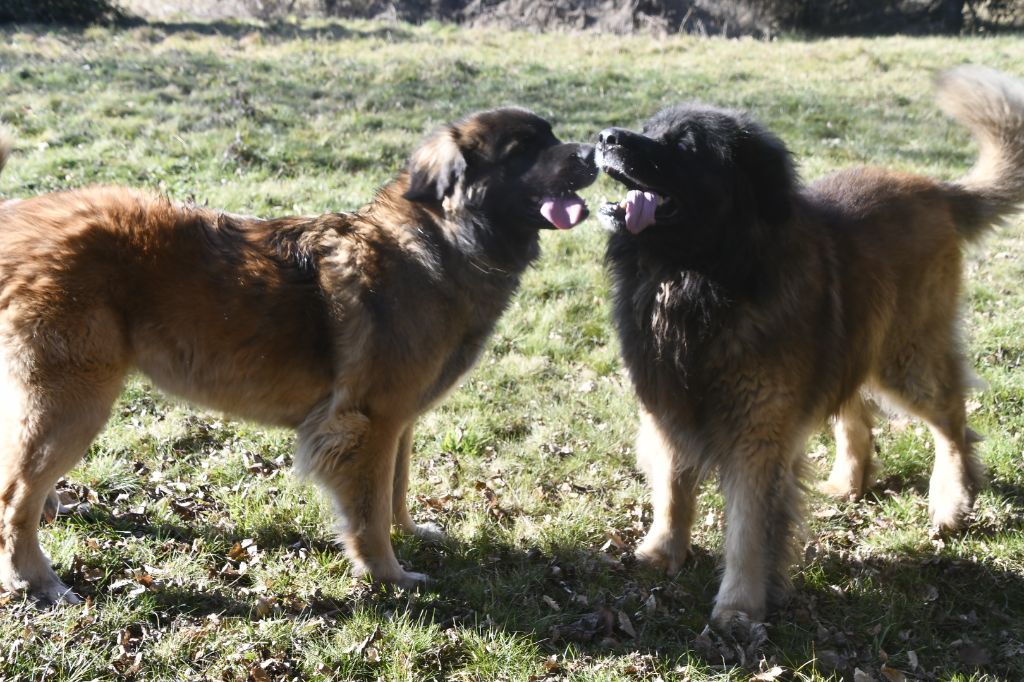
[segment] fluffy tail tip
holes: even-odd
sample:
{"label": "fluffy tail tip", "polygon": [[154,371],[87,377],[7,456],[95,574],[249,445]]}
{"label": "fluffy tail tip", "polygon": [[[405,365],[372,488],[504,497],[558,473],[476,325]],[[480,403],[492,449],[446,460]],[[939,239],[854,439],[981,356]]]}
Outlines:
{"label": "fluffy tail tip", "polygon": [[969,129],[979,144],[977,160],[971,171],[954,183],[966,192],[959,202],[961,217],[959,226],[966,238],[973,238],[1017,211],[1024,200],[1024,81],[989,68],[975,65],[964,65],[947,70],[937,77],[937,102],[944,111]]}
{"label": "fluffy tail tip", "polygon": [[943,111],[955,118],[969,121],[975,119],[979,109],[985,112],[985,107],[978,107],[979,102],[997,106],[985,113],[1006,115],[1011,112],[1018,115],[1024,107],[1024,88],[1020,80],[988,67],[968,64],[951,68],[940,73],[936,79],[938,102]]}

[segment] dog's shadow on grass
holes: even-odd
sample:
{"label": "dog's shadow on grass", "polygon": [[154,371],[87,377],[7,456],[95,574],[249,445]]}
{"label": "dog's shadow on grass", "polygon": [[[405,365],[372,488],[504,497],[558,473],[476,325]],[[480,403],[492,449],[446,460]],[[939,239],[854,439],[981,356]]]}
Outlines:
{"label": "dog's shadow on grass", "polygon": [[[857,669],[880,674],[882,666],[927,679],[959,673],[969,677],[979,671],[1024,680],[1024,573],[983,556],[963,558],[937,552],[905,551],[897,558],[859,557],[857,549],[831,549],[810,558],[797,572],[790,601],[771,616],[769,625],[737,640],[706,628],[719,580],[719,549],[696,546],[683,571],[672,577],[638,564],[626,547],[587,547],[585,543],[526,548],[506,541],[497,526],[468,539],[451,538],[435,546],[408,536],[395,535],[396,553],[407,567],[433,576],[424,588],[415,593],[358,583],[343,596],[305,595],[300,599],[255,589],[250,577],[225,571],[206,589],[169,585],[148,594],[158,611],[172,617],[321,617],[340,624],[358,610],[379,613],[382,620],[401,614],[443,630],[458,626],[486,634],[494,629],[529,639],[542,653],[596,658],[629,654],[658,662],[669,671],[692,663],[723,669],[739,666],[755,671],[769,664],[849,677]],[[229,545],[245,536],[266,552],[278,549],[341,554],[341,548],[327,542],[311,542],[300,530],[268,525],[227,532],[195,524],[162,521],[143,523],[112,517],[93,519],[120,532],[143,533],[190,543],[199,539]],[[86,587],[86,595],[101,601],[116,581]],[[980,528],[974,540],[998,541]]]}
{"label": "dog's shadow on grass", "polygon": [[789,602],[775,611],[766,627],[746,632],[740,640],[706,628],[719,578],[719,555],[698,547],[680,574],[671,577],[637,564],[628,552],[620,554],[569,546],[526,551],[498,544],[483,549],[453,545],[445,553],[411,543],[402,553],[416,568],[431,571],[438,579],[436,586],[419,600],[405,602],[415,615],[445,627],[455,624],[470,627],[496,628],[526,636],[547,654],[562,654],[571,646],[580,655],[595,657],[632,652],[657,658],[670,669],[698,662],[714,667],[742,666],[755,671],[769,663],[792,668],[809,665],[823,675],[852,676],[856,668],[883,676],[882,667],[927,679],[961,673],[967,678],[979,671],[1024,680],[1024,609],[1024,576],[1012,566],[991,562],[985,557],[959,558],[934,553],[909,551],[897,558],[859,558],[851,552],[833,551],[814,557],[798,572]]}

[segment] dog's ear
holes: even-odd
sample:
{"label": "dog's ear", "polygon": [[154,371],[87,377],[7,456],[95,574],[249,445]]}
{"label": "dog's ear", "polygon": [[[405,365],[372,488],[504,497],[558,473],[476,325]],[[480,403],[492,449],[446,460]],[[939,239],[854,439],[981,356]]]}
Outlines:
{"label": "dog's ear", "polygon": [[435,202],[443,199],[452,192],[466,169],[466,161],[459,143],[459,131],[452,127],[444,127],[433,134],[413,153],[408,168],[409,186],[403,197],[411,201],[424,202]]}
{"label": "dog's ear", "polygon": [[797,182],[796,173],[789,151],[781,140],[756,124],[748,122],[740,136],[735,153],[735,161],[740,170],[746,174],[759,216],[770,224],[781,224],[790,217],[793,197]]}

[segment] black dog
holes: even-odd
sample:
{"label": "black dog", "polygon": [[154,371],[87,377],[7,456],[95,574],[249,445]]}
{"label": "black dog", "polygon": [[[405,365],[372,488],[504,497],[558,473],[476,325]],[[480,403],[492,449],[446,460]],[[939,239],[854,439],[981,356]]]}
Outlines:
{"label": "black dog", "polygon": [[872,480],[872,409],[860,392],[864,387],[924,419],[936,439],[936,457],[929,496],[931,521],[941,529],[963,525],[981,480],[981,466],[972,451],[973,436],[965,424],[964,395],[970,376],[959,349],[957,316],[963,243],[980,235],[1024,198],[1024,83],[976,66],[949,71],[940,84],[940,103],[983,142],[977,169],[954,184],[864,167],[843,172],[805,188],[799,184],[786,146],[745,114],[698,105],[674,106],[653,116],[639,133],[613,128],[601,132],[596,159],[603,170],[630,190],[624,203],[602,206],[599,214],[613,232],[606,252],[614,289],[614,315],[624,358],[642,405],[637,456],[653,487],[654,522],[637,555],[675,572],[688,555],[698,484],[713,469],[718,471],[726,503],[725,572],[712,617],[718,626],[765,615],[768,604],[783,594],[794,553],[794,527],[801,524],[803,449],[807,436],[830,415],[836,415],[837,459],[826,489],[840,496],[860,495]]}

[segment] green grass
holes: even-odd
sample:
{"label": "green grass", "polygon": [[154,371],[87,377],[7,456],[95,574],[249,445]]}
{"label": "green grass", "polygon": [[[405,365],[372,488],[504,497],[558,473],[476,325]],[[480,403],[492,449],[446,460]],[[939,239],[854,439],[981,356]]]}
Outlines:
{"label": "green grass", "polygon": [[[292,436],[175,404],[138,378],[126,388],[107,429],[62,486],[82,503],[42,532],[60,574],[89,599],[88,606],[37,611],[16,598],[0,597],[0,679],[461,679],[678,680],[744,679],[778,664],[787,679],[853,679],[856,669],[881,680],[883,665],[920,680],[1024,680],[1024,345],[1024,239],[1019,218],[970,254],[965,311],[969,355],[989,387],[972,402],[971,423],[988,437],[980,450],[992,473],[971,530],[940,542],[928,537],[925,498],[931,443],[917,424],[879,425],[883,481],[863,502],[843,505],[812,497],[810,536],[792,602],[775,617],[762,646],[739,650],[704,632],[721,552],[720,497],[707,486],[695,534],[696,555],[679,576],[669,578],[635,567],[627,555],[651,520],[645,485],[633,466],[634,399],[621,369],[608,318],[608,284],[601,265],[604,237],[592,220],[571,233],[543,235],[544,258],[530,273],[475,372],[417,431],[412,490],[415,517],[442,523],[452,540],[439,548],[396,536],[400,559],[435,578],[420,594],[378,591],[355,579],[332,540],[330,508],[315,490],[290,475]],[[662,105],[693,98],[749,109],[788,142],[808,179],[849,164],[870,163],[952,179],[967,170],[975,152],[964,131],[941,116],[932,103],[929,78],[940,68],[970,60],[1024,75],[1019,38],[840,40],[804,42],[524,34],[362,23],[306,24],[265,29],[257,25],[155,25],[126,31],[3,29],[0,44],[0,117],[17,135],[17,152],[0,183],[7,197],[99,182],[140,185],[233,211],[266,215],[354,209],[397,170],[425,130],[478,108],[516,102],[551,118],[563,139],[590,138],[607,125],[633,126]],[[829,437],[808,444],[819,477],[831,459]],[[620,193],[604,178],[585,194],[591,202]]]}

